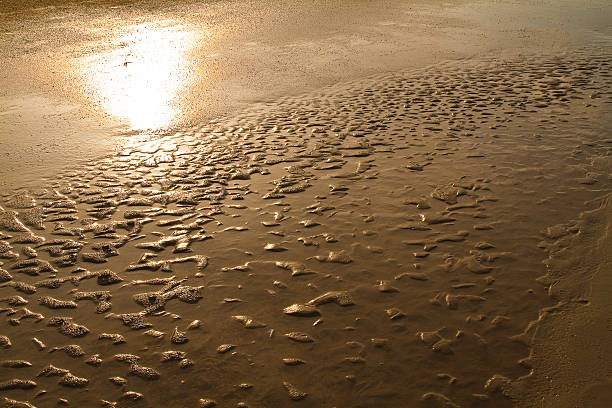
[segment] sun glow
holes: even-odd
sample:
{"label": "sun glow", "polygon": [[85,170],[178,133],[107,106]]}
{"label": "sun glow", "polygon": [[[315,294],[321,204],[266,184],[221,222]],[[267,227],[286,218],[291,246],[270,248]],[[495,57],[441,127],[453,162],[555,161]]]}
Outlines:
{"label": "sun glow", "polygon": [[125,27],[122,36],[117,39],[118,44],[110,51],[95,55],[88,66],[86,75],[93,84],[95,95],[103,109],[109,114],[127,122],[133,130],[160,129],[170,125],[177,112],[174,101],[179,91],[188,78],[189,71],[184,54],[191,48],[193,42],[191,34],[176,26],[164,27],[157,24],[140,24]]}

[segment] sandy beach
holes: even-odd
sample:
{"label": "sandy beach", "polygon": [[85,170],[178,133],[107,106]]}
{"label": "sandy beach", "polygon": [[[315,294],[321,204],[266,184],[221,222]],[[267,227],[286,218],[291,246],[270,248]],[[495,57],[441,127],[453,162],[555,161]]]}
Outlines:
{"label": "sandy beach", "polygon": [[612,170],[612,36],[609,5],[593,2],[466,2],[406,4],[402,2],[198,2],[60,3],[42,7],[6,4],[1,96],[0,301],[0,394],[8,407],[292,407],[608,407],[611,403],[610,238]]}
{"label": "sandy beach", "polygon": [[254,103],[267,102],[371,75],[424,67],[451,60],[491,56],[501,59],[526,53],[559,52],[609,38],[609,4],[604,1],[496,1],[408,2],[395,0],[375,1],[209,1],[183,0],[176,2],[149,0],[137,2],[95,1],[56,1],[34,2],[6,0],[0,4],[0,21],[3,39],[0,45],[0,147],[3,158],[0,162],[0,187],[17,188],[68,168],[117,150],[135,137],[163,135],[222,116],[235,114]]}

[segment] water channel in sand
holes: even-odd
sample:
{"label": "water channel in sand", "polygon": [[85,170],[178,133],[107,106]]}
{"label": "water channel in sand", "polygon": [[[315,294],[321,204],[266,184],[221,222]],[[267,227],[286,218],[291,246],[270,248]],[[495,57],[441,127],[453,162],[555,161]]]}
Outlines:
{"label": "water channel in sand", "polygon": [[[590,349],[609,349],[601,319],[605,312],[607,226],[612,168],[610,41],[604,34],[592,36],[588,46],[569,45],[547,52],[484,56],[347,80],[302,94],[256,104],[214,119],[179,126],[169,135],[135,136],[120,149],[24,188],[3,191],[0,216],[0,387],[9,406],[134,406],[371,407],[375,406],[476,407],[606,406],[608,369]],[[133,86],[148,96],[140,103],[155,112],[154,102],[172,100],[126,75],[112,87],[91,88],[112,95]],[[137,129],[143,116],[124,93],[127,109],[117,108]],[[144,25],[144,33],[169,32],[168,44],[184,35],[174,27]],[[146,42],[136,27],[124,41]],[[178,113],[163,109],[151,119],[162,121]],[[179,74],[183,65],[158,63],[160,67]],[[127,54],[111,50],[109,56],[131,64]],[[569,321],[575,337],[558,328]],[[590,279],[600,285],[591,291]]]}

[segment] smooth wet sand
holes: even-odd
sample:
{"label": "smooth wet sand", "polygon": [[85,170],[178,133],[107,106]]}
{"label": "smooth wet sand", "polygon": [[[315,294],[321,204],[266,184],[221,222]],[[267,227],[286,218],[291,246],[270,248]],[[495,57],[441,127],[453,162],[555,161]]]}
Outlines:
{"label": "smooth wet sand", "polygon": [[612,403],[610,357],[612,345],[609,340],[612,327],[609,316],[612,305],[609,294],[612,287],[610,276],[610,229],[611,225],[610,196],[597,201],[596,209],[582,215],[579,220],[580,232],[571,238],[571,243],[565,250],[561,249],[564,245],[559,242],[551,248],[551,256],[546,263],[551,266],[555,300],[561,302],[559,310],[544,315],[534,340],[531,358],[536,368],[533,375],[522,384],[523,399],[531,400],[531,406],[537,406],[542,401],[541,405],[564,407],[609,407]]}
{"label": "smooth wet sand", "polygon": [[3,192],[0,216],[0,317],[0,388],[9,406],[125,406],[376,407],[508,407],[607,406],[609,331],[607,295],[609,205],[612,174],[610,39],[601,36],[582,47],[565,45],[562,52],[541,50],[520,56],[487,55],[343,81],[296,96],[291,95],[179,129],[162,138],[136,138],[116,152],[49,177],[37,186]]}

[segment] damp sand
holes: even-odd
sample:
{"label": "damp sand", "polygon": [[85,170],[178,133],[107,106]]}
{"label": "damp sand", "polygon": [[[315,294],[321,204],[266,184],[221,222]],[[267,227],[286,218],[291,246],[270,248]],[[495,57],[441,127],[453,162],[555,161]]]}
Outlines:
{"label": "damp sand", "polygon": [[[604,224],[580,221],[579,214],[605,204],[612,178],[611,84],[609,47],[596,44],[561,55],[524,56],[519,59],[473,59],[366,78],[248,109],[241,114],[183,129],[173,135],[144,142],[59,175],[50,185],[4,193],[0,215],[0,317],[0,388],[8,406],[245,406],[458,407],[560,406],[554,392],[570,384],[594,396],[606,383],[604,366],[575,381],[581,366],[566,362],[567,354],[551,352],[565,346],[578,360],[589,361],[591,353],[563,340],[569,333],[559,329],[570,319],[578,339],[607,346],[598,319],[608,311],[601,289],[555,290],[572,286],[554,261],[556,252],[583,264],[581,279],[607,280],[604,267],[596,275],[590,266],[608,261],[598,234]],[[599,244],[587,253],[575,241],[582,235]],[[586,312],[590,320],[571,317]],[[552,388],[543,378],[554,378]]]}
{"label": "damp sand", "polygon": [[376,2],[360,0],[328,1],[305,0],[179,1],[150,0],[112,4],[105,0],[76,1],[30,2],[4,0],[0,5],[0,26],[4,30],[0,49],[0,190],[39,184],[38,179],[52,176],[62,169],[84,163],[122,147],[134,138],[163,134],[224,115],[233,114],[254,103],[313,91],[325,86],[377,74],[434,65],[449,60],[495,55],[499,58],[527,53],[562,52],[565,48],[589,44],[608,35],[612,6],[606,0],[564,0],[529,2],[464,1],[386,0]]}
{"label": "damp sand", "polygon": [[566,236],[558,238],[550,247],[547,262],[550,272],[546,278],[551,298],[558,302],[554,308],[544,310],[538,317],[534,325],[532,349],[528,359],[535,369],[532,376],[527,377],[521,382],[517,392],[524,404],[529,406],[588,407],[600,408],[612,406],[612,399],[609,355],[612,351],[610,339],[611,324],[609,314],[612,307],[609,294],[612,287],[610,273],[611,221],[610,194],[596,201],[596,209],[583,213],[575,222],[578,228]]}

